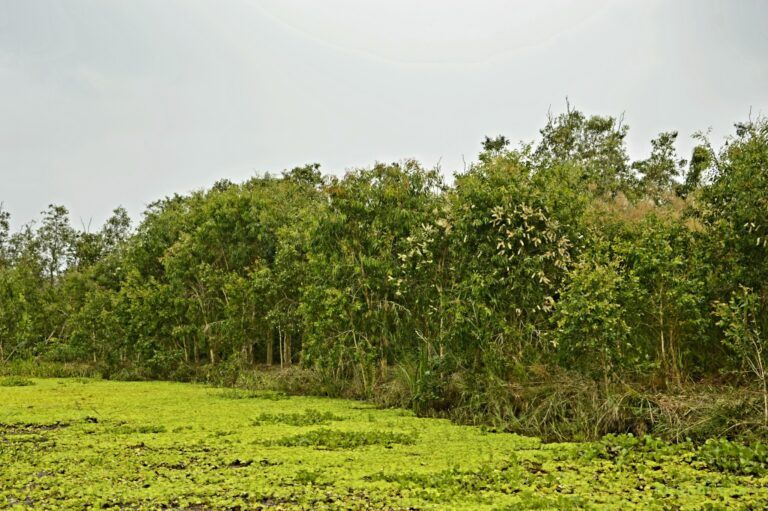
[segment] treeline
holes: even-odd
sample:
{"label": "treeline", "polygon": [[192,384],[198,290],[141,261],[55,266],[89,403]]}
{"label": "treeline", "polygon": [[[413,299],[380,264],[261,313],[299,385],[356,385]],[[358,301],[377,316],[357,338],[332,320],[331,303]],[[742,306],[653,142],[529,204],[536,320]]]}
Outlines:
{"label": "treeline", "polygon": [[[768,422],[767,380],[768,316],[768,124],[763,118],[742,123],[722,147],[714,148],[703,135],[687,161],[675,152],[676,133],[667,131],[652,141],[649,158],[631,162],[625,147],[627,127],[615,118],[584,115],[571,110],[549,118],[538,142],[511,146],[505,137],[487,138],[477,161],[446,185],[439,172],[409,161],[350,171],[344,177],[322,176],[316,164],[251,179],[241,184],[221,181],[208,190],[166,198],[151,204],[134,230],[124,209],[118,209],[97,233],[73,229],[64,206],[50,206],[39,222],[9,233],[8,214],[0,210],[0,360],[88,361],[110,377],[193,379],[201,367],[240,370],[257,365],[298,366],[311,370],[328,392],[349,392],[408,405],[423,413],[460,412],[465,420],[490,417],[513,422],[532,409],[524,389],[550,382],[545,392],[592,392],[605,397],[620,383],[661,391],[703,381],[755,386],[757,408]],[[572,395],[547,412],[573,418]],[[624,429],[620,422],[605,429]]]}

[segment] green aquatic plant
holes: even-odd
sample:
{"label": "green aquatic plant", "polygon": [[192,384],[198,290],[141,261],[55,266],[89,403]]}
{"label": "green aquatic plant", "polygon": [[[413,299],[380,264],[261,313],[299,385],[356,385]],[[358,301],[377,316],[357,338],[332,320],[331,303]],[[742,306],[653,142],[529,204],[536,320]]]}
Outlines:
{"label": "green aquatic plant", "polygon": [[[221,399],[221,391],[200,385],[162,382],[118,382],[94,379],[87,386],[73,379],[36,379],[33,386],[9,387],[0,392],[0,509],[129,510],[183,509],[187,510],[278,509],[285,511],[314,510],[452,510],[475,511],[543,509],[646,510],[763,509],[768,501],[768,476],[764,473],[765,448],[713,442],[697,449],[688,443],[670,444],[651,437],[609,436],[592,443],[543,443],[539,439],[460,426],[443,419],[423,419],[397,409],[374,409],[356,402],[325,398],[289,397],[282,399]],[[264,418],[255,428],[253,418]]]}
{"label": "green aquatic plant", "polygon": [[305,426],[326,424],[332,421],[341,421],[345,419],[329,411],[321,412],[314,409],[308,409],[301,413],[281,413],[277,414],[261,413],[252,421],[254,425],[258,426],[264,424],[282,424],[294,426]]}
{"label": "green aquatic plant", "polygon": [[29,379],[15,376],[9,376],[11,377],[0,378],[0,387],[13,387],[28,386],[35,385],[33,381]]}
{"label": "green aquatic plant", "polygon": [[323,428],[304,433],[279,439],[274,444],[289,447],[313,447],[323,449],[352,449],[365,446],[378,445],[389,447],[395,444],[412,445],[416,440],[416,435],[397,432],[375,430],[371,431],[339,431]]}
{"label": "green aquatic plant", "polygon": [[709,469],[741,475],[764,476],[768,473],[768,446],[760,442],[747,445],[725,439],[710,439],[697,451],[696,458],[706,464]]}

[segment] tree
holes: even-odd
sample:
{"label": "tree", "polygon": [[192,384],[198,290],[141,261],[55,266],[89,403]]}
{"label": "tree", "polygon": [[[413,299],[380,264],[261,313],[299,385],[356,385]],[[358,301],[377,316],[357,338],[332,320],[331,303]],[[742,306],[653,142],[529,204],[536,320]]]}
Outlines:
{"label": "tree", "polygon": [[314,188],[320,185],[323,179],[320,169],[320,164],[316,163],[308,164],[300,167],[296,167],[288,171],[283,172],[284,179],[293,181],[301,184],[310,186]]}
{"label": "tree", "polygon": [[52,204],[43,213],[43,218],[36,234],[41,255],[50,284],[54,284],[54,279],[63,272],[72,261],[74,254],[75,232],[69,224],[69,213],[66,207]]}
{"label": "tree", "polygon": [[4,204],[0,203],[0,269],[10,264],[10,247],[8,246],[10,239],[10,214],[2,208]]}
{"label": "tree", "polygon": [[768,119],[761,118],[747,123],[737,124],[735,136],[729,139],[714,162],[712,182],[702,190],[700,199],[696,207],[697,216],[707,231],[708,257],[712,263],[713,294],[719,297],[726,297],[743,285],[753,290],[764,302],[768,297]]}
{"label": "tree", "polygon": [[768,427],[768,334],[768,321],[766,321],[766,303],[749,288],[742,286],[734,292],[727,303],[717,302],[715,312],[719,318],[718,325],[723,329],[724,337],[723,341],[736,355],[742,364],[747,367],[757,379],[761,389],[763,400],[764,424]]}
{"label": "tree", "polygon": [[674,183],[674,179],[681,174],[685,160],[678,159],[674,145],[679,133],[674,132],[663,132],[656,138],[651,141],[652,147],[651,155],[647,159],[635,162],[632,167],[640,176],[640,185],[643,193],[658,202],[663,196],[671,191]]}
{"label": "tree", "polygon": [[121,206],[114,209],[111,216],[107,220],[102,227],[100,232],[104,253],[110,253],[126,242],[129,238],[131,234],[131,221],[126,209]]}
{"label": "tree", "polygon": [[606,390],[612,376],[621,368],[637,360],[637,349],[633,326],[637,323],[634,314],[636,310],[633,304],[637,303],[641,295],[636,276],[623,272],[621,260],[599,252],[584,255],[569,274],[569,280],[558,301],[553,318],[556,328],[552,339],[560,355],[560,362],[567,367],[580,367],[595,376],[601,376]]}
{"label": "tree", "polygon": [[688,170],[685,176],[685,181],[678,189],[679,195],[685,198],[690,194],[701,187],[706,176],[707,171],[710,169],[713,162],[713,158],[711,150],[707,145],[698,145],[693,149]]}
{"label": "tree", "polygon": [[510,143],[510,141],[505,137],[501,135],[492,138],[486,136],[481,144],[483,149],[478,158],[483,162],[487,163],[494,158],[502,155],[507,149]]}
{"label": "tree", "polygon": [[696,351],[694,347],[685,345],[685,339],[704,338],[704,321],[707,305],[704,296],[704,277],[707,268],[706,263],[699,258],[694,233],[684,221],[668,209],[657,208],[630,222],[625,218],[602,217],[599,226],[604,232],[611,232],[613,249],[637,278],[643,294],[641,327],[635,329],[634,336],[638,351],[651,360],[657,360],[659,374],[666,380],[670,378],[679,384],[685,372],[684,356]]}
{"label": "tree", "polygon": [[25,356],[29,354],[35,335],[35,310],[40,304],[35,302],[34,288],[30,289],[30,276],[20,268],[12,268],[6,269],[0,268],[0,365],[15,356]]}
{"label": "tree", "polygon": [[557,116],[548,115],[546,126],[540,131],[542,138],[532,155],[534,160],[539,166],[546,167],[565,162],[580,165],[584,178],[592,185],[597,195],[609,194],[614,195],[620,191],[626,191],[632,184],[628,157],[625,145],[625,139],[629,129],[620,118],[596,116],[587,117],[581,112],[573,109],[568,105],[567,111]]}
{"label": "tree", "polygon": [[307,361],[331,373],[357,380],[366,391],[370,391],[379,373],[384,371],[389,363],[413,346],[415,333],[402,330],[407,324],[408,311],[398,298],[395,276],[399,273],[399,254],[403,252],[408,238],[418,226],[428,220],[436,205],[435,200],[442,185],[437,171],[422,169],[416,162],[408,161],[401,164],[377,164],[372,168],[353,171],[340,180],[331,180],[325,187],[329,205],[328,213],[317,226],[310,244],[313,250],[308,255],[307,279],[301,306],[306,328],[305,356]]}

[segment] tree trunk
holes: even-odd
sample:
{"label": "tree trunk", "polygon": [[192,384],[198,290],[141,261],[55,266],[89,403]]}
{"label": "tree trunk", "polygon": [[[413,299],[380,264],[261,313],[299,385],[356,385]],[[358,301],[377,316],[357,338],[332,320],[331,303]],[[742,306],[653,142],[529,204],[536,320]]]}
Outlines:
{"label": "tree trunk", "polygon": [[666,353],[665,339],[664,332],[664,324],[663,307],[660,301],[659,306],[659,323],[660,343],[660,347],[662,362],[662,368],[665,369],[667,364]]}
{"label": "tree trunk", "polygon": [[291,341],[289,334],[284,334],[284,347],[283,351],[284,361],[283,365],[286,367],[290,367],[292,362]]}
{"label": "tree trunk", "polygon": [[768,427],[768,383],[765,375],[763,375],[762,382],[763,399],[764,411],[764,425]]}
{"label": "tree trunk", "polygon": [[668,335],[668,345],[671,356],[671,360],[675,382],[678,387],[681,385],[682,379],[682,365],[680,360],[678,347],[677,344],[677,337],[673,322],[668,322],[670,325]]}
{"label": "tree trunk", "polygon": [[763,352],[760,345],[753,340],[753,344],[755,351],[757,372],[762,384],[762,388],[764,413],[764,424],[768,427],[768,376],[765,369],[763,358]]}

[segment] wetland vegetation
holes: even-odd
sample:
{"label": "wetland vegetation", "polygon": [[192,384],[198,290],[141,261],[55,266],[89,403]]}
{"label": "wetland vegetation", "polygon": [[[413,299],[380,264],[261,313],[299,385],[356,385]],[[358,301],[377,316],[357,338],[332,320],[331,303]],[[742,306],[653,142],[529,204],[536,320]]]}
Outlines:
{"label": "wetland vegetation", "polygon": [[702,134],[690,156],[676,154],[676,132],[663,132],[651,142],[647,157],[631,160],[625,147],[628,128],[619,117],[589,116],[571,108],[548,119],[537,140],[514,146],[503,136],[484,139],[478,159],[447,183],[441,172],[410,160],[348,171],[344,176],[323,175],[315,164],[235,183],[223,180],[208,188],[150,203],[137,227],[121,207],[98,231],[74,229],[64,206],[51,204],[38,221],[11,232],[8,214],[0,208],[0,448],[3,505],[138,508],[276,508],[511,509],[526,508],[758,509],[764,501],[768,403],[768,121],[760,117],[736,124],[730,139],[717,148]]}
{"label": "wetland vegetation", "polygon": [[5,388],[0,418],[0,509],[185,509],[189,510],[278,509],[504,510],[521,509],[763,509],[768,497],[767,452],[748,448],[735,454],[729,441],[695,446],[688,442],[670,444],[647,436],[641,439],[629,435],[609,436],[591,443],[543,443],[539,439],[490,431],[486,428],[456,425],[447,420],[416,418],[412,412],[396,409],[380,409],[360,402],[253,391],[245,397],[211,386],[163,382],[119,382],[85,379],[43,379],[29,385]]}

